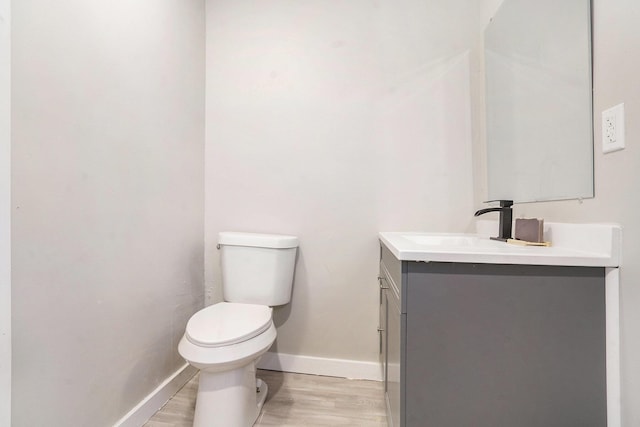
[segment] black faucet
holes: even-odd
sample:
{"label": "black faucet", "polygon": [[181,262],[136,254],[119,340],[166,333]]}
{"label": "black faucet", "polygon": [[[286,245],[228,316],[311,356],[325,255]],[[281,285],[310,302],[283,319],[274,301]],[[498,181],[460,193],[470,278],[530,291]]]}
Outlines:
{"label": "black faucet", "polygon": [[[474,216],[479,216],[489,212],[500,212],[499,225],[499,233],[498,237],[490,237],[494,240],[507,241],[507,239],[511,239],[512,231],[512,210],[513,200],[500,200],[500,207],[497,207],[481,209],[475,212]],[[498,200],[488,201],[491,202],[499,201]]]}

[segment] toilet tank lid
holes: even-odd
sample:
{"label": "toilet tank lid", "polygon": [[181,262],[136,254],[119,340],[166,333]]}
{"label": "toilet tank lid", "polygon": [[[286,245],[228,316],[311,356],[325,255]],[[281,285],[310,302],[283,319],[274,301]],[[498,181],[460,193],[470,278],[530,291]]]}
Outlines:
{"label": "toilet tank lid", "polygon": [[241,246],[273,248],[294,248],[298,246],[298,239],[296,236],[275,234],[267,234],[240,232],[220,232],[218,242],[220,245]]}

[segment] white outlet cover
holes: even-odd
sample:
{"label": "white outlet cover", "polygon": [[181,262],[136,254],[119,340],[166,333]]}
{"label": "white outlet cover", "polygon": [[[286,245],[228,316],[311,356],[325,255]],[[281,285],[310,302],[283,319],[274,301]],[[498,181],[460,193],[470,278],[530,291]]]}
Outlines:
{"label": "white outlet cover", "polygon": [[624,149],[625,147],[624,105],[623,102],[602,112],[602,149],[603,153],[607,153]]}

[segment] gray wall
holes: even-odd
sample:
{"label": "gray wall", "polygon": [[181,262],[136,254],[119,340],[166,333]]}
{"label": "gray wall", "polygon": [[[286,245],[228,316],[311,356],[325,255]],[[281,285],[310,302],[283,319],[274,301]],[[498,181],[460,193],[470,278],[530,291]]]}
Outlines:
{"label": "gray wall", "polygon": [[221,299],[216,234],[224,230],[279,232],[300,236],[299,257],[291,305],[277,309],[274,315],[278,328],[277,353],[376,362],[378,351],[377,314],[378,300],[377,283],[378,231],[399,230],[457,231],[471,224],[473,205],[470,84],[471,66],[469,52],[477,33],[477,10],[468,0],[454,0],[439,4],[422,0],[398,0],[333,2],[321,0],[293,2],[286,0],[207,0],[207,88],[205,280],[208,303]]}
{"label": "gray wall", "polygon": [[10,169],[10,108],[10,4],[9,0],[0,0],[0,328],[0,425],[10,425],[11,387],[11,315],[10,238]]}
{"label": "gray wall", "polygon": [[184,363],[175,349],[188,317],[203,304],[203,249],[204,31],[204,2],[197,0],[143,0],[116,2],[73,0],[58,1],[22,0],[13,2],[12,121],[13,390],[13,425],[17,427],[44,426],[100,426],[111,425]]}
{"label": "gray wall", "polygon": [[[514,213],[518,216],[537,217],[556,222],[616,222],[623,226],[623,262],[621,272],[621,311],[622,421],[624,427],[634,427],[640,425],[640,323],[640,265],[637,261],[640,257],[640,223],[637,216],[640,211],[639,182],[640,154],[640,87],[637,82],[640,71],[640,28],[637,23],[640,18],[640,3],[635,0],[593,0],[594,108],[595,160],[595,198],[587,200],[516,205]],[[622,102],[625,102],[626,150],[603,155],[601,149],[601,111]],[[477,200],[483,199],[484,195],[481,190],[477,195]],[[478,175],[478,180],[485,179]]]}

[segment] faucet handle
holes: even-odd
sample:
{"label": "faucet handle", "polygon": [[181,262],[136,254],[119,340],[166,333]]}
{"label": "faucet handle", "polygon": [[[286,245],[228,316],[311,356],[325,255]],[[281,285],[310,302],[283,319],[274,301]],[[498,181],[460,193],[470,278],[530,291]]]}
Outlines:
{"label": "faucet handle", "polygon": [[489,200],[487,201],[482,202],[485,203],[489,203],[498,202],[500,203],[500,207],[509,207],[513,206],[514,203],[513,200]]}

